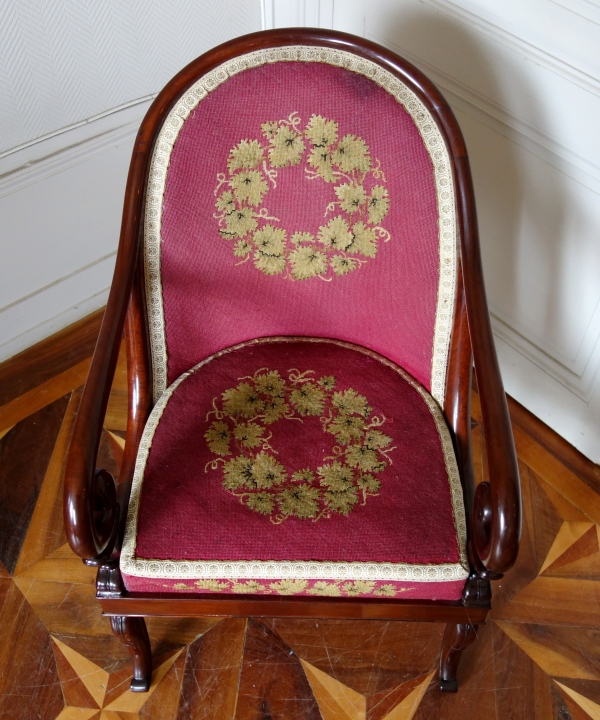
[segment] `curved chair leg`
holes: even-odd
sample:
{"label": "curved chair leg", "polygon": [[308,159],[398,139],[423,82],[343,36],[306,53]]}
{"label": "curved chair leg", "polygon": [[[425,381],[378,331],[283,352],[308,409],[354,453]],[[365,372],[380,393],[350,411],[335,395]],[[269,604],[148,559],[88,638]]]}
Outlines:
{"label": "curved chair leg", "polygon": [[476,626],[468,624],[448,624],[443,638],[442,648],[440,660],[439,681],[439,687],[442,692],[449,692],[453,693],[457,692],[458,686],[456,675],[459,662],[462,653],[476,638]]}
{"label": "curved chair leg", "polygon": [[114,616],[110,618],[113,632],[129,649],[133,662],[133,675],[130,689],[134,692],[145,692],[149,690],[152,673],[151,648],[145,621],[142,617],[130,617]]}

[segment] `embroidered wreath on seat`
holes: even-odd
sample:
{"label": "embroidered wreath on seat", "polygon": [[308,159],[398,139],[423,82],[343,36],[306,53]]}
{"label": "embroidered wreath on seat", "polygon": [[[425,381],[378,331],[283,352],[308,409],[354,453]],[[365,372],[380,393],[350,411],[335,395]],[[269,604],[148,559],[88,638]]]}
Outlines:
{"label": "embroidered wreath on seat", "polygon": [[[380,224],[389,211],[388,191],[382,183],[386,181],[378,160],[373,163],[368,146],[362,138],[349,133],[338,140],[338,122],[313,114],[303,131],[298,113],[294,112],[285,120],[267,122],[261,125],[264,141],[244,139],[229,152],[227,173],[217,174],[218,185],[215,190],[219,231],[222,237],[235,241],[234,256],[240,259],[240,264],[252,258],[256,268],[267,275],[283,275],[295,281],[316,277],[326,280],[352,272],[377,254],[379,240],[389,241],[391,234]],[[280,218],[271,216],[264,202],[271,186],[277,187],[278,170],[302,164],[307,180],[333,183],[337,200],[330,202],[325,209],[324,216],[333,215],[320,226],[316,237],[300,228],[292,232],[278,225]]]}
{"label": "embroidered wreath on seat", "polygon": [[[270,516],[272,522],[279,523],[290,517],[317,520],[337,514],[348,515],[360,501],[364,505],[368,496],[379,494],[380,483],[375,476],[391,464],[392,439],[378,429],[386,422],[386,417],[375,416],[366,398],[351,388],[341,391],[335,391],[335,377],[327,376],[314,380],[314,371],[289,370],[287,382],[277,371],[261,368],[252,376],[240,378],[237,386],[222,393],[220,404],[216,397],[207,418],[215,417],[204,436],[210,449],[217,457],[208,463],[205,470],[223,468],[222,485],[252,511]],[[277,457],[278,451],[269,444],[272,437],[268,427],[278,421],[302,421],[309,416],[319,417],[324,431],[334,436],[336,444],[322,466],[314,469],[300,467],[290,475]]]}

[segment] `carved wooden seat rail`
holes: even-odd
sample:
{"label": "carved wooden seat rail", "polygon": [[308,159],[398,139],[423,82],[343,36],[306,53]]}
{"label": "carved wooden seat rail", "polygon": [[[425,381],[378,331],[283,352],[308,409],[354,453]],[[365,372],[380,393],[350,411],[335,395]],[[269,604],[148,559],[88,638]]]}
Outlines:
{"label": "carved wooden seat rail", "polygon": [[[520,532],[520,485],[509,416],[491,331],[484,286],[472,181],[465,144],[453,112],[433,84],[416,68],[393,53],[373,43],[341,33],[303,28],[267,31],[235,39],[199,57],[174,77],[156,98],[141,125],[135,143],[127,183],[116,268],[104,319],[80,406],[67,463],[64,514],[69,544],[87,565],[98,566],[97,595],[104,613],[111,618],[113,630],[131,650],[134,668],[132,690],[145,691],[149,685],[151,673],[150,647],[143,616],[236,616],[389,619],[448,623],[440,660],[440,688],[446,691],[456,691],[456,670],[461,651],[474,639],[476,626],[485,621],[491,602],[490,580],[500,578],[516,561]],[[147,185],[152,154],[161,125],[182,94],[199,78],[226,61],[252,51],[298,45],[347,51],[378,65],[406,85],[427,108],[441,132],[452,162],[459,243],[455,306],[443,410],[452,437],[461,479],[468,522],[468,560],[471,570],[460,601],[448,601],[329,597],[153,593],[126,592],[118,565],[135,462],[142,433],[153,406],[152,371],[142,249]],[[123,331],[126,339],[129,389],[128,420],[124,458],[118,483],[106,470],[97,467],[97,452]],[[474,487],[470,434],[471,369],[474,364],[480,396],[489,465],[489,481]]]}

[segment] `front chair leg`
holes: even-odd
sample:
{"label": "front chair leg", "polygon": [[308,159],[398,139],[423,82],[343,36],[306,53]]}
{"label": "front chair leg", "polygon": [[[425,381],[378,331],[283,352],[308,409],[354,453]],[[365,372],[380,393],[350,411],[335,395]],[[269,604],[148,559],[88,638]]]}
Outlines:
{"label": "front chair leg", "polygon": [[439,687],[442,692],[449,692],[453,693],[457,692],[458,686],[456,677],[458,665],[462,652],[475,640],[477,627],[469,624],[447,624],[443,639],[440,661],[439,680]]}
{"label": "front chair leg", "polygon": [[149,690],[152,673],[151,651],[149,638],[144,618],[140,617],[132,617],[114,616],[110,618],[113,632],[129,649],[133,662],[133,675],[130,689],[134,692],[145,692]]}

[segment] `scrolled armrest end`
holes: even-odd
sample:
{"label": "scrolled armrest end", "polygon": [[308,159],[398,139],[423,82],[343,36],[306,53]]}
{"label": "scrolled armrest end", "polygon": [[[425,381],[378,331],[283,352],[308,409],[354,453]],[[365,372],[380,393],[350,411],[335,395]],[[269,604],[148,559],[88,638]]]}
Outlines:
{"label": "scrolled armrest end", "polygon": [[74,552],[81,557],[87,565],[95,566],[100,564],[110,555],[116,539],[119,522],[119,505],[117,501],[116,486],[113,476],[105,469],[97,468],[88,482],[83,485],[67,482],[65,493],[65,528],[69,543]]}

